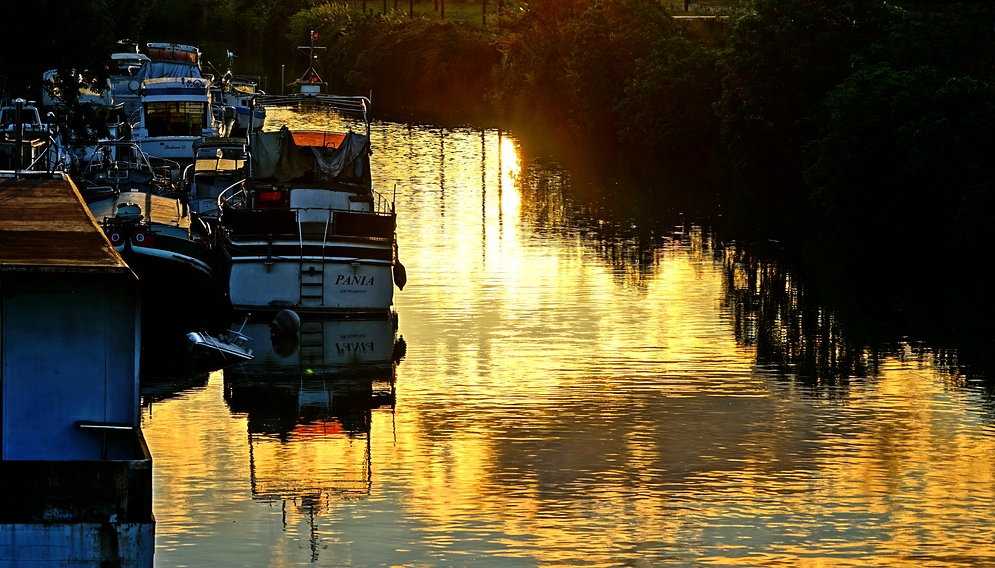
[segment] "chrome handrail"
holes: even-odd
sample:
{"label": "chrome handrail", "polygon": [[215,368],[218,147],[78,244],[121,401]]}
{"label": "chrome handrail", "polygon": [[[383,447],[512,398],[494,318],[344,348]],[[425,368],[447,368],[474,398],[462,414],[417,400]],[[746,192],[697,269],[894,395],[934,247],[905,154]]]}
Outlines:
{"label": "chrome handrail", "polygon": [[[247,194],[245,183],[246,180],[238,180],[220,193],[217,199],[217,205],[219,210],[223,210],[225,207],[236,203],[240,205],[244,204],[246,200]],[[238,194],[238,199],[236,202],[236,194],[235,190],[236,186],[242,186]],[[230,191],[231,195],[228,195]]]}

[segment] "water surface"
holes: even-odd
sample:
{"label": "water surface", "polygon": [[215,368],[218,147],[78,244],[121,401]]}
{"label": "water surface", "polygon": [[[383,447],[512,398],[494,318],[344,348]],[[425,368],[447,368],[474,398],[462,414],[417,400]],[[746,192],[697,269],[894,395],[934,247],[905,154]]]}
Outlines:
{"label": "water surface", "polygon": [[[156,565],[161,566],[602,566],[711,565],[956,566],[995,563],[995,536],[989,508],[995,497],[995,441],[987,398],[947,357],[903,342],[871,350],[849,342],[833,315],[807,298],[804,287],[783,266],[716,240],[690,218],[685,226],[630,227],[576,202],[572,175],[554,162],[521,155],[521,143],[509,132],[449,129],[382,123],[373,125],[374,183],[397,203],[400,256],[407,268],[408,284],[395,298],[404,358],[394,367],[390,330],[341,327],[325,331],[326,348],[364,350],[362,365],[309,368],[297,359],[216,372],[145,400],[143,428],[155,461]],[[325,116],[298,119],[321,124]]]}

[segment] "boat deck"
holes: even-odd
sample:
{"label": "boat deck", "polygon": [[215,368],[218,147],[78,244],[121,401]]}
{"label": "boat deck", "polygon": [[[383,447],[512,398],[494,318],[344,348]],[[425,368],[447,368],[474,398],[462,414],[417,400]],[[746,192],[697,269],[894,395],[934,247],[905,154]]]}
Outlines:
{"label": "boat deck", "polygon": [[156,195],[146,192],[137,191],[135,192],[123,192],[118,195],[101,200],[95,200],[89,204],[90,210],[97,219],[113,218],[117,212],[119,205],[134,203],[140,206],[144,217],[143,220],[154,224],[178,227],[185,230],[190,228],[190,217],[184,213],[182,204],[176,199]]}

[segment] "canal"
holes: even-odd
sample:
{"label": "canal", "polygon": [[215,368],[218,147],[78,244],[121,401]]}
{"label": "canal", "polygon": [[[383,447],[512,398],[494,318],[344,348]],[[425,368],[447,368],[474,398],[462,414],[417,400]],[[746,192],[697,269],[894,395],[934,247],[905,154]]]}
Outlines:
{"label": "canal", "polygon": [[[337,323],[321,330],[330,364],[314,369],[293,356],[270,344],[264,330],[250,330],[262,362],[145,386],[142,427],[153,455],[157,566],[654,566],[658,565],[929,566],[977,565],[995,563],[995,535],[989,507],[995,497],[995,430],[985,389],[956,366],[956,354],[901,341],[871,349],[850,343],[831,312],[811,300],[802,281],[779,263],[715,238],[707,224],[674,208],[654,227],[602,217],[597,208],[578,201],[575,177],[557,162],[528,155],[514,133],[381,123],[373,125],[374,186],[396,201],[400,260],[407,266],[408,284],[395,295],[398,332],[377,323]],[[330,117],[281,117],[315,124]]]}

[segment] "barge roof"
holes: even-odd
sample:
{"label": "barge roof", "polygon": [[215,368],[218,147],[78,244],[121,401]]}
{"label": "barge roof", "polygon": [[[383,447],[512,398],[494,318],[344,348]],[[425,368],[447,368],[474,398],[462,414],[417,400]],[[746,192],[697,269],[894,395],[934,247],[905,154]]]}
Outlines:
{"label": "barge roof", "polygon": [[57,272],[131,274],[131,270],[110,244],[85,205],[73,182],[67,177],[57,174],[18,176],[0,174],[0,272]]}

